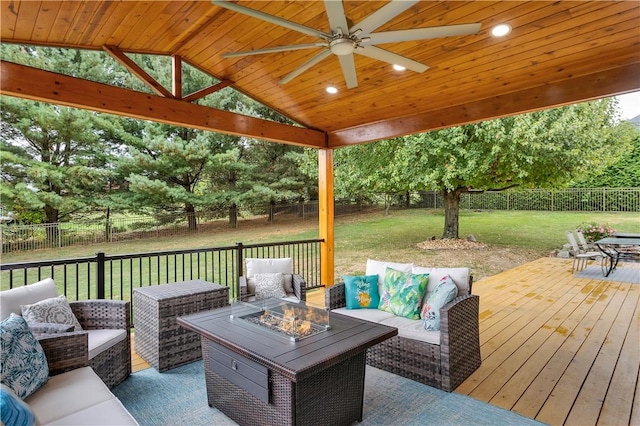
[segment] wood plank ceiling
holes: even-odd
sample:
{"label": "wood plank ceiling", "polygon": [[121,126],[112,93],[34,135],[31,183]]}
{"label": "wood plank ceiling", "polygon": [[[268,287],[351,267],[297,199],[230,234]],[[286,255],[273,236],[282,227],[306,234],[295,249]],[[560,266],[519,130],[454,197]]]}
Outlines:
{"label": "wood plank ceiling", "polygon": [[[468,1],[421,1],[375,30],[386,31],[481,22],[479,34],[386,44],[378,46],[430,66],[424,73],[394,71],[389,64],[355,54],[358,87],[347,90],[337,57],[331,55],[284,85],[278,81],[323,49],[317,48],[224,59],[223,53],[319,41],[317,38],[223,8],[206,1],[25,1],[1,0],[0,42],[108,50],[113,52],[158,54],[178,57],[283,114],[311,132],[307,134],[284,131],[281,137],[264,136],[271,140],[317,147],[335,147],[365,142],[640,90],[640,1]],[[236,3],[325,32],[330,32],[324,4],[319,1],[241,1]],[[385,5],[386,1],[343,1],[348,19],[357,23]],[[11,71],[10,64],[3,62],[2,94],[48,100],[22,91],[4,71]],[[514,30],[503,39],[490,36],[492,26],[507,22]],[[229,132],[223,125],[217,127],[206,120],[200,127]],[[338,93],[331,95],[324,90],[329,84],[338,88]],[[178,91],[172,102],[187,102]],[[262,130],[246,131],[246,135],[259,137]],[[87,102],[87,108],[99,109]]]}

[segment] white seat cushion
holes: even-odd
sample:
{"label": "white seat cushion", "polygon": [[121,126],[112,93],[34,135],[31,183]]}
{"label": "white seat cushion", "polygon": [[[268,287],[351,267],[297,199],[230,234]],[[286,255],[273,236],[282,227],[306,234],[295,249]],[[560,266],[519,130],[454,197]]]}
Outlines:
{"label": "white seat cushion", "polygon": [[115,398],[106,386],[90,367],[84,367],[50,377],[48,382],[25,400],[33,409],[40,424],[45,425],[79,412],[102,402]]}
{"label": "white seat cushion", "polygon": [[458,295],[465,295],[469,294],[469,284],[468,286],[470,272],[470,268],[437,268],[414,266],[412,270],[412,274],[421,274],[428,273],[430,274],[429,281],[425,295],[425,300],[444,276],[449,275],[458,288]]}
{"label": "white seat cushion", "polygon": [[99,329],[95,330],[86,330],[88,333],[88,358],[91,359],[118,343],[126,339],[127,335],[126,330],[122,329]]}
{"label": "white seat cushion", "polygon": [[414,320],[403,317],[393,316],[392,318],[386,319],[380,322],[381,324],[398,328],[398,336],[426,342],[432,344],[440,345],[440,331],[429,331],[425,330],[422,320]]}
{"label": "white seat cushion", "polygon": [[332,312],[346,315],[352,317],[358,318],[364,320],[378,323],[382,323],[383,321],[395,317],[392,313],[375,309],[355,309],[339,308],[331,311]]}
{"label": "white seat cushion", "polygon": [[111,426],[116,425],[120,426],[133,425],[139,425],[118,399],[113,398],[67,416],[56,420],[50,423],[51,425],[70,426],[81,426],[92,425]]}
{"label": "white seat cushion", "polygon": [[387,266],[388,267],[401,272],[411,273],[412,269],[414,265],[411,263],[398,263],[382,261],[372,260],[374,259],[368,259],[366,265],[365,275],[378,275],[378,284],[379,294],[382,295],[383,294],[382,287],[386,273]]}

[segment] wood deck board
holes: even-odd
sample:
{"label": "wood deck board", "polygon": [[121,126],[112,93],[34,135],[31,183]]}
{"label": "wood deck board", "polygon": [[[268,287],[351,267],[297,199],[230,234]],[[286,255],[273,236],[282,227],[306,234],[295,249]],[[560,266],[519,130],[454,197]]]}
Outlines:
{"label": "wood deck board", "polygon": [[[473,293],[480,296],[480,337],[483,362],[480,368],[454,391],[553,425],[640,425],[640,285],[594,279],[576,278],[571,271],[571,259],[542,258],[474,283]],[[324,307],[324,291],[320,289],[307,292],[307,303]],[[136,353],[134,357],[134,370],[149,367],[144,361],[136,364]],[[623,268],[632,267],[640,269],[640,265],[623,264]]]}

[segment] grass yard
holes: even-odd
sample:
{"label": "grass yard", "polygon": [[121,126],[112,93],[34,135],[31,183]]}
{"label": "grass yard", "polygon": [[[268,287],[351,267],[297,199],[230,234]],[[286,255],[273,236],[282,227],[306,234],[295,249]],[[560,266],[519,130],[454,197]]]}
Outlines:
{"label": "grass yard", "polygon": [[[426,266],[470,266],[476,280],[489,276],[535,259],[549,255],[566,243],[565,231],[576,227],[581,223],[594,221],[612,226],[615,230],[627,232],[640,232],[640,216],[636,213],[598,213],[506,211],[474,211],[464,210],[460,212],[460,237],[465,238],[472,233],[478,241],[488,245],[486,249],[470,250],[426,250],[418,248],[417,244],[433,237],[439,238],[444,224],[443,210],[416,210],[393,211],[387,217],[381,212],[336,217],[335,225],[335,279],[347,274],[362,273],[367,258],[415,263]],[[193,248],[230,246],[241,240],[244,244],[278,241],[317,238],[317,222],[313,220],[302,221],[280,218],[273,225],[263,221],[243,222],[239,228],[218,229],[213,232],[190,235],[60,248],[56,249],[4,254],[1,261],[5,263],[83,257],[102,251],[108,254],[119,254]]]}

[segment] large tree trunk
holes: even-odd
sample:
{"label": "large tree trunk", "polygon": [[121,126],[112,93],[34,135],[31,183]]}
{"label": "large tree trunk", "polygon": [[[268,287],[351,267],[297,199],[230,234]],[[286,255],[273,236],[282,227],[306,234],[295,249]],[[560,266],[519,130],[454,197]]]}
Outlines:
{"label": "large tree trunk", "polygon": [[443,191],[443,195],[445,211],[445,223],[442,238],[459,239],[459,207],[461,195],[464,190],[460,188],[458,188],[452,191],[445,189]]}
{"label": "large tree trunk", "polygon": [[55,247],[59,245],[59,210],[49,205],[45,205],[44,212],[45,210],[46,230],[46,238],[49,243],[49,247]]}
{"label": "large tree trunk", "polygon": [[197,220],[195,212],[195,208],[191,203],[187,203],[185,206],[185,211],[187,216],[188,222],[188,229],[193,232],[197,231]]}
{"label": "large tree trunk", "polygon": [[238,217],[237,206],[234,202],[229,208],[229,223],[232,227],[236,228],[237,226],[237,219]]}

